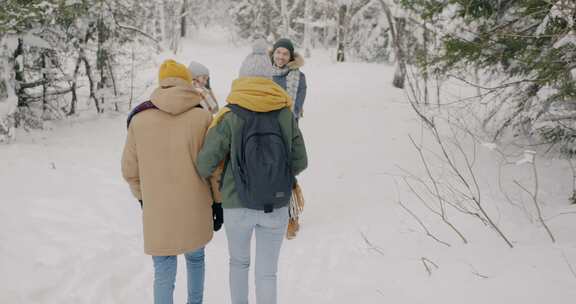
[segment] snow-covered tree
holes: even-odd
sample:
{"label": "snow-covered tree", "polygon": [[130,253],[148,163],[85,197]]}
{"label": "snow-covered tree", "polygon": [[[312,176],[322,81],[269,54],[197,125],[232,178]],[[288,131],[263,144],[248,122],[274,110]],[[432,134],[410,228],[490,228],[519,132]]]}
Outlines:
{"label": "snow-covered tree", "polygon": [[[128,55],[125,47],[134,43],[149,45],[153,37],[141,29],[142,19],[146,18],[144,7],[134,0],[116,0],[20,1],[10,0],[0,15],[0,26],[2,37],[0,47],[3,51],[2,60],[4,90],[14,93],[18,101],[16,111],[2,111],[0,120],[12,122],[14,126],[41,127],[43,120],[57,119],[77,113],[78,89],[86,91],[95,110],[100,113],[108,109],[118,110],[118,100],[123,90],[122,76],[129,67],[121,64]],[[12,95],[3,94],[3,99],[12,100]]]}
{"label": "snow-covered tree", "polygon": [[[418,14],[419,18],[431,25],[441,41],[441,48],[430,60],[438,73],[455,75],[478,87],[483,101],[489,104],[489,110],[483,118],[483,125],[497,140],[509,130],[514,130],[516,134],[522,134],[531,139],[541,138],[565,154],[572,155],[576,153],[576,82],[574,77],[576,65],[576,2],[571,0],[491,1],[470,0],[460,1],[434,1],[404,0],[402,5]],[[469,79],[471,69],[484,75],[478,84]]]}
{"label": "snow-covered tree", "polygon": [[264,36],[272,40],[284,37],[299,41],[302,39],[304,30],[303,24],[296,21],[304,17],[304,0],[238,0],[232,2],[232,6],[230,10],[230,14],[234,19],[234,23],[237,29],[239,36],[243,38],[252,38],[255,36]]}

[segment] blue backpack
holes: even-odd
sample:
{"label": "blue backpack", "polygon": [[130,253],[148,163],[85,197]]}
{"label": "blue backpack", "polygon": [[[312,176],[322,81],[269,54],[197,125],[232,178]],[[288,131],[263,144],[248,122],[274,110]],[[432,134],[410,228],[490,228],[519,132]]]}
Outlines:
{"label": "blue backpack", "polygon": [[243,206],[250,209],[261,210],[268,213],[274,210],[288,205],[291,199],[292,189],[295,180],[291,168],[290,153],[285,142],[278,118],[280,110],[269,112],[254,112],[236,105],[228,104],[229,109],[243,120],[243,125],[236,135],[238,139],[232,148],[237,153],[230,153],[236,157],[229,160],[233,174],[238,195]]}

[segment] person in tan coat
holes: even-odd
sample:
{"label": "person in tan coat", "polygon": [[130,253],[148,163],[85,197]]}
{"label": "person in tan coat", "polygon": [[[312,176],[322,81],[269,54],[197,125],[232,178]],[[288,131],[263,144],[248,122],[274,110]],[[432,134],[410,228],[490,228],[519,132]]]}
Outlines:
{"label": "person in tan coat", "polygon": [[204,247],[213,237],[212,196],[209,184],[198,175],[195,164],[199,152],[202,147],[205,135],[212,120],[211,113],[199,106],[203,97],[192,87],[192,77],[187,67],[172,60],[167,60],[161,66],[159,72],[159,87],[152,93],[151,100],[140,105],[131,113],[128,123],[128,132],[122,158],[122,173],[133,194],[142,204],[145,253],[153,256],[155,273],[154,280],[154,303],[159,304],[172,303],[176,272],[177,255],[184,254],[186,258],[188,277],[188,304],[202,304],[204,279]]}

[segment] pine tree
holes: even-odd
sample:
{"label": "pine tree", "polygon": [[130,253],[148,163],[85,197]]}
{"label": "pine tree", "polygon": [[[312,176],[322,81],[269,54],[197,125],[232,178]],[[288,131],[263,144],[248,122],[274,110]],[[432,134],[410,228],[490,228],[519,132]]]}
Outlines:
{"label": "pine tree", "polygon": [[437,73],[467,76],[470,70],[477,70],[489,77],[490,82],[474,84],[485,92],[484,99],[493,104],[493,109],[484,119],[484,124],[493,134],[494,140],[500,139],[506,130],[514,130],[531,138],[542,138],[563,153],[573,156],[576,152],[576,78],[576,3],[572,0],[558,0],[554,1],[538,0],[517,1],[509,0],[402,0],[402,5],[431,26],[438,35],[441,43],[440,50],[427,61],[437,68]]}

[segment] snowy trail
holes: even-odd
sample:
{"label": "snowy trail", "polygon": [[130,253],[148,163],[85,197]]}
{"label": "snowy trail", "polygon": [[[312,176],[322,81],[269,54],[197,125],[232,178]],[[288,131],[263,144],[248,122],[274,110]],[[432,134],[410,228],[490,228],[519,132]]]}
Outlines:
{"label": "snowy trail", "polygon": [[[303,68],[310,84],[302,127],[309,153],[310,167],[300,178],[307,202],[302,230],[295,240],[285,242],[280,264],[279,295],[282,303],[476,303],[571,303],[576,296],[576,283],[562,258],[562,251],[576,266],[576,239],[573,235],[574,225],[555,226],[565,241],[553,247],[540,239],[510,251],[488,231],[476,237],[476,242],[464,247],[448,236],[454,247],[446,248],[427,238],[412,219],[398,207],[396,190],[390,173],[398,172],[397,166],[410,170],[418,170],[417,156],[407,138],[408,133],[419,137],[420,126],[404,99],[403,92],[390,87],[393,68],[383,65],[349,63],[337,65],[318,55]],[[0,147],[0,303],[151,303],[152,261],[142,250],[140,210],[120,175],[120,155],[125,135],[124,115],[110,115],[100,120],[77,120],[57,124],[50,130],[22,134],[15,144]],[[190,42],[184,48],[187,52],[177,58],[186,63],[192,59],[204,62],[211,70],[215,92],[222,105],[247,48],[227,48],[205,42],[201,47]],[[227,247],[224,232],[218,232],[207,248],[206,303],[228,303]],[[177,303],[185,303],[183,260],[181,258],[175,297]],[[431,277],[427,275],[421,260],[423,256],[440,265]],[[363,233],[376,248],[370,248],[361,237]],[[443,227],[430,216],[432,228]],[[156,71],[148,71],[147,78],[154,79]],[[437,228],[444,235],[451,235],[445,228]],[[511,223],[507,228],[522,231]],[[405,199],[408,193],[399,193]]]}

